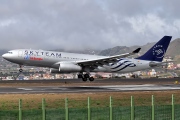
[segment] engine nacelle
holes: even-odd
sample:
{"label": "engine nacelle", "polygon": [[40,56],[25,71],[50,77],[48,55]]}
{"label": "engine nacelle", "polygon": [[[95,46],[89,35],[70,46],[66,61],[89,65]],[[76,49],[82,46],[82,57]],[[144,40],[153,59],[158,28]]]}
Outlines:
{"label": "engine nacelle", "polygon": [[52,73],[69,73],[78,72],[82,71],[82,67],[78,65],[71,63],[60,63],[59,68],[60,69],[52,69],[54,68],[50,69],[51,74]]}
{"label": "engine nacelle", "polygon": [[152,67],[157,67],[157,64],[154,62],[149,62],[149,66]]}

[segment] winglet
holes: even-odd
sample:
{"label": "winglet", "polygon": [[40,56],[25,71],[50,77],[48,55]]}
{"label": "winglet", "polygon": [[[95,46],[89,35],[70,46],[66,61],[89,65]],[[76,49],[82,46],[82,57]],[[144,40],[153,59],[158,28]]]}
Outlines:
{"label": "winglet", "polygon": [[138,53],[141,49],[142,48],[138,48],[131,53]]}

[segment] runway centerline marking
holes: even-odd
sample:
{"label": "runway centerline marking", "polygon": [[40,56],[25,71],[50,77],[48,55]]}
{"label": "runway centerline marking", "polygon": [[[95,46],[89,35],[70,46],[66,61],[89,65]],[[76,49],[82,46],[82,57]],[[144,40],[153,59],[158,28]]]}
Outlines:
{"label": "runway centerline marking", "polygon": [[24,88],[16,88],[22,90],[28,90],[26,91],[32,90],[34,89]]}

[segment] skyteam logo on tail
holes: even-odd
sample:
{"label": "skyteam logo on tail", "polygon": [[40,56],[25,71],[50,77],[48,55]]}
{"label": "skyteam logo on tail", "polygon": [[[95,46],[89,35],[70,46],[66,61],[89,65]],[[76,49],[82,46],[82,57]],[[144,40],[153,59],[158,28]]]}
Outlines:
{"label": "skyteam logo on tail", "polygon": [[158,58],[163,58],[165,53],[165,51],[163,47],[163,45],[156,45],[155,47],[154,45],[153,51],[153,55],[154,55]]}

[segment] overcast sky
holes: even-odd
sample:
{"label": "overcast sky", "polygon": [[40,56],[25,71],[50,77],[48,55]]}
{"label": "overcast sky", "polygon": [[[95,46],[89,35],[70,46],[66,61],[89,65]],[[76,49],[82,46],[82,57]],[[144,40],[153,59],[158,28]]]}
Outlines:
{"label": "overcast sky", "polygon": [[53,49],[79,50],[88,49],[104,49],[119,46],[124,46],[143,45],[149,42],[156,42],[165,35],[169,35],[173,36],[173,39],[180,38],[180,15],[179,11],[180,0],[110,0],[0,0],[0,49],[14,49],[21,48],[44,49],[48,50]]}

